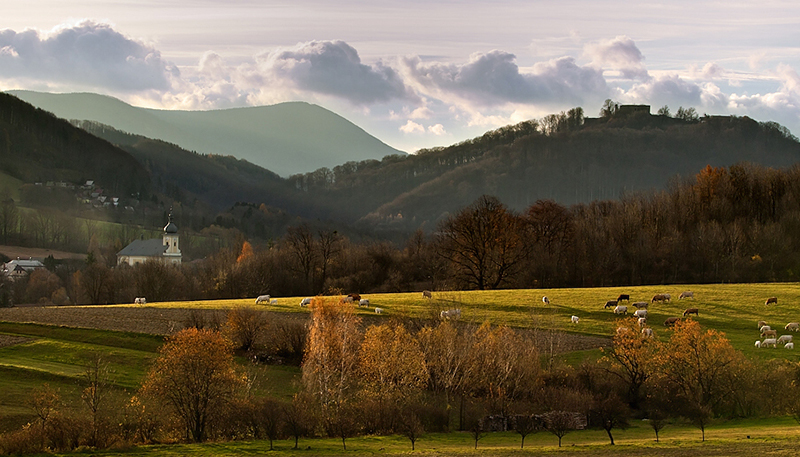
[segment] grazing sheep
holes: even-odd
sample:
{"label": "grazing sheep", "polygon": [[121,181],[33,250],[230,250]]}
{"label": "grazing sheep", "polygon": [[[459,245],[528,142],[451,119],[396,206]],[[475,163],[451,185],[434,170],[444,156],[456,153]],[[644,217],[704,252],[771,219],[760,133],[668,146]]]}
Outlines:
{"label": "grazing sheep", "polygon": [[368,299],[360,299],[359,302],[359,307],[369,307],[370,305],[370,303]]}
{"label": "grazing sheep", "polygon": [[542,302],[545,304],[549,305],[550,303],[550,301],[548,297],[547,296],[543,296],[542,298]]}
{"label": "grazing sheep", "polygon": [[792,335],[781,335],[777,340],[778,343],[783,344],[791,343],[793,342],[793,338]]}
{"label": "grazing sheep", "polygon": [[760,329],[764,326],[767,325],[766,321],[762,320],[758,321],[757,327]]}
{"label": "grazing sheep", "polygon": [[307,297],[307,298],[302,299],[300,303],[300,306],[303,307],[310,305],[312,298],[311,297]]}
{"label": "grazing sheep", "polygon": [[643,328],[642,331],[642,336],[646,338],[652,338],[653,336],[653,332],[652,328]]}
{"label": "grazing sheep", "polygon": [[689,308],[684,311],[683,316],[685,317],[689,315],[693,314],[699,317],[699,309],[697,308]]}
{"label": "grazing sheep", "polygon": [[571,317],[571,323],[576,324],[580,323],[579,322],[579,317],[574,315],[572,316]]}
{"label": "grazing sheep", "polygon": [[777,297],[771,297],[766,300],[765,305],[773,304],[777,304]]}
{"label": "grazing sheep", "polygon": [[255,300],[255,304],[259,304],[264,302],[268,303],[270,300],[270,295],[259,295]]}
{"label": "grazing sheep", "polygon": [[794,344],[795,343],[792,342],[788,343],[784,346],[786,350],[787,349],[794,349]]}
{"label": "grazing sheep", "polygon": [[138,304],[142,305],[146,304],[146,299],[143,297],[138,297],[134,299],[134,304]]}
{"label": "grazing sheep", "polygon": [[442,319],[459,318],[461,317],[461,310],[459,309],[452,309],[450,310],[444,310],[440,312],[440,318]]}
{"label": "grazing sheep", "polygon": [[777,331],[775,330],[766,330],[761,333],[761,336],[762,338],[769,337],[777,338]]}
{"label": "grazing sheep", "polygon": [[620,294],[618,298],[617,299],[618,302],[623,300],[628,301],[630,300],[630,295],[628,294]]}
{"label": "grazing sheep", "polygon": [[276,299],[272,299],[270,302],[270,304],[274,305],[278,304],[278,300]]}
{"label": "grazing sheep", "polygon": [[608,300],[604,306],[604,309],[616,307],[618,305],[618,301],[616,300],[610,300],[609,302]]}
{"label": "grazing sheep", "polygon": [[649,303],[645,301],[641,301],[637,302],[634,302],[632,305],[638,309],[647,309],[649,305]]}
{"label": "grazing sheep", "polygon": [[663,325],[666,327],[668,327],[676,324],[680,319],[679,317],[670,317],[665,320]]}
{"label": "grazing sheep", "polygon": [[763,333],[764,331],[771,330],[771,326],[767,325],[764,325],[759,328],[759,331]]}
{"label": "grazing sheep", "polygon": [[691,291],[685,291],[680,294],[679,299],[690,298],[694,299],[693,292]]}
{"label": "grazing sheep", "polygon": [[621,306],[619,305],[615,307],[614,312],[616,314],[627,314],[627,306]]}
{"label": "grazing sheep", "polygon": [[764,348],[768,347],[772,347],[775,348],[777,344],[776,339],[774,338],[767,338],[769,339],[764,339],[764,341],[762,342],[760,347]]}
{"label": "grazing sheep", "polygon": [[619,327],[616,329],[616,333],[619,334],[630,331],[628,327]]}
{"label": "grazing sheep", "polygon": [[376,314],[381,314],[383,311],[383,309],[378,307],[377,306],[374,310]]}
{"label": "grazing sheep", "polygon": [[669,302],[671,301],[671,294],[667,293],[665,293],[664,295],[663,293],[664,301]]}
{"label": "grazing sheep", "polygon": [[800,330],[800,323],[796,322],[790,322],[785,326],[785,330],[794,331],[796,332]]}
{"label": "grazing sheep", "polygon": [[637,310],[633,313],[635,317],[642,318],[647,317],[647,313],[648,313],[646,309],[640,309],[638,310]]}
{"label": "grazing sheep", "polygon": [[643,317],[641,317],[638,319],[638,323],[640,327],[641,328],[645,327],[647,323],[647,318]]}
{"label": "grazing sheep", "polygon": [[760,348],[761,346],[761,342],[762,341],[759,340],[755,341],[755,346],[756,348]]}
{"label": "grazing sheep", "polygon": [[432,299],[432,295],[431,291],[427,290],[423,290],[422,293],[423,298]]}

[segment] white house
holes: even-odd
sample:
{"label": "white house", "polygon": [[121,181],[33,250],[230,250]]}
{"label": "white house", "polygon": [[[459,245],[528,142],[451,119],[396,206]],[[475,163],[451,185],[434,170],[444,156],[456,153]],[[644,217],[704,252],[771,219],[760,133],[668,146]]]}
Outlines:
{"label": "white house", "polygon": [[21,278],[25,276],[34,270],[44,268],[44,264],[38,260],[30,258],[26,260],[18,258],[3,264],[3,272],[8,278],[13,280]]}
{"label": "white house", "polygon": [[127,246],[117,253],[117,266],[126,263],[132,266],[138,263],[143,263],[149,260],[156,260],[168,264],[180,264],[182,261],[182,255],[179,246],[179,240],[178,229],[172,220],[172,215],[170,212],[168,224],[163,228],[163,235],[161,239],[135,240]]}

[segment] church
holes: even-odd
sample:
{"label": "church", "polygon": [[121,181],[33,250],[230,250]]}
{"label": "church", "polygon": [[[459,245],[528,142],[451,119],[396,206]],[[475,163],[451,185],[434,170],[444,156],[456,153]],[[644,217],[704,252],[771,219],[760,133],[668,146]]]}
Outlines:
{"label": "church", "polygon": [[142,263],[153,260],[162,262],[166,264],[180,264],[182,260],[182,256],[179,246],[178,228],[174,223],[172,219],[172,214],[170,211],[168,223],[163,230],[163,234],[161,239],[135,240],[117,253],[117,265],[126,264],[132,266],[138,263]]}

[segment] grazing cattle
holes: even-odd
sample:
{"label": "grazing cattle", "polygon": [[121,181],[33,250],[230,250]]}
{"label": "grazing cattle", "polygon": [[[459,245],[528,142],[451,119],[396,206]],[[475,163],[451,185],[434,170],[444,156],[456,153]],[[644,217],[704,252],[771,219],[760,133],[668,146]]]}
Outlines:
{"label": "grazing cattle", "polygon": [[273,299],[269,302],[274,305],[278,304],[278,300],[277,299]]}
{"label": "grazing cattle", "polygon": [[759,340],[755,341],[755,346],[756,348],[760,348],[761,346],[761,342],[762,341]]}
{"label": "grazing cattle", "polygon": [[549,305],[550,303],[550,301],[548,297],[547,296],[543,296],[542,298],[542,302],[545,304]]}
{"label": "grazing cattle", "polygon": [[311,297],[307,297],[307,298],[302,299],[300,303],[300,306],[303,307],[310,305],[312,298]]}
{"label": "grazing cattle", "polygon": [[697,308],[689,308],[684,311],[683,316],[685,317],[689,315],[693,314],[699,317],[699,309]]}
{"label": "grazing cattle", "polygon": [[580,323],[579,322],[579,317],[574,315],[572,316],[571,317],[571,323],[576,324]]}
{"label": "grazing cattle", "polygon": [[628,301],[630,300],[630,295],[628,294],[620,294],[618,298],[617,299],[618,302],[623,300]]}
{"label": "grazing cattle", "polygon": [[637,302],[634,302],[632,305],[638,309],[647,309],[649,305],[649,303],[645,301],[641,301]]}
{"label": "grazing cattle", "polygon": [[137,297],[136,299],[135,297],[134,303],[137,304],[143,305],[146,304],[146,299],[143,297]]}
{"label": "grazing cattle", "polygon": [[793,342],[793,338],[792,335],[781,335],[777,340],[778,343],[782,344],[791,343]]}
{"label": "grazing cattle", "polygon": [[638,323],[640,327],[641,328],[645,327],[647,323],[647,318],[643,317],[642,317],[638,319]]}
{"label": "grazing cattle", "polygon": [[427,290],[423,290],[422,293],[423,298],[432,299],[432,295],[431,291]]}
{"label": "grazing cattle", "polygon": [[265,302],[267,302],[268,303],[270,299],[270,295],[259,295],[255,300],[255,304],[259,304]]}
{"label": "grazing cattle", "polygon": [[770,337],[776,338],[777,336],[777,331],[775,330],[766,330],[761,333],[761,338]]}
{"label": "grazing cattle", "polygon": [[672,326],[676,324],[680,319],[679,317],[670,317],[665,320],[663,325],[666,327]]}
{"label": "grazing cattle", "polygon": [[614,308],[614,313],[617,314],[627,314],[627,306],[623,306],[619,305]]}
{"label": "grazing cattle", "polygon": [[376,314],[381,314],[383,311],[383,309],[378,307],[376,307],[375,310],[374,310]]}
{"label": "grazing cattle", "polygon": [[646,309],[639,309],[634,312],[634,316],[639,318],[646,317],[647,317],[647,313],[648,313]]}
{"label": "grazing cattle", "polygon": [[777,344],[777,342],[775,338],[767,338],[769,339],[764,339],[764,341],[762,342],[760,347],[764,348],[768,347],[772,347],[775,348]]}
{"label": "grazing cattle", "polygon": [[766,321],[761,320],[759,321],[758,322],[757,326],[760,330],[763,326],[767,325]]}
{"label": "grazing cattle", "polygon": [[653,329],[651,328],[643,328],[642,331],[642,336],[646,338],[652,338],[653,336]]}
{"label": "grazing cattle", "polygon": [[440,318],[442,319],[459,318],[461,317],[461,310],[459,309],[450,309],[452,310],[441,311],[440,314]]}
{"label": "grazing cattle", "polygon": [[773,304],[777,304],[777,297],[771,297],[766,300],[765,305]]}
{"label": "grazing cattle", "polygon": [[669,302],[671,301],[671,294],[667,293],[665,293],[664,295],[663,293],[664,301]]}
{"label": "grazing cattle", "polygon": [[359,302],[359,307],[369,307],[370,305],[370,303],[368,299],[360,299]]}
{"label": "grazing cattle", "polygon": [[691,291],[685,291],[680,294],[679,299],[690,298],[694,299],[693,292]]}
{"label": "grazing cattle", "polygon": [[608,300],[604,306],[604,309],[616,307],[618,305],[618,301],[616,300],[610,300],[609,302]]}
{"label": "grazing cattle", "polygon": [[794,331],[796,332],[800,330],[800,323],[796,322],[790,322],[785,326],[785,330]]}
{"label": "grazing cattle", "polygon": [[667,301],[667,299],[665,295],[663,294],[655,294],[651,300],[652,303],[658,302],[662,302]]}
{"label": "grazing cattle", "polygon": [[795,343],[792,342],[788,343],[784,346],[786,350],[787,349],[794,349],[794,344]]}

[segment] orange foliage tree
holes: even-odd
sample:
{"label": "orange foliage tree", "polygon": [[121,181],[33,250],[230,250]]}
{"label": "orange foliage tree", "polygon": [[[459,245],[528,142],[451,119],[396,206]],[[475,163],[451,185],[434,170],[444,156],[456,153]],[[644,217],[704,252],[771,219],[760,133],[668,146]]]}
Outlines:
{"label": "orange foliage tree", "polygon": [[621,319],[619,327],[623,329],[613,336],[611,349],[603,351],[605,355],[602,361],[607,371],[620,379],[625,384],[627,395],[626,400],[630,406],[636,408],[641,400],[641,389],[651,375],[654,368],[655,351],[657,347],[656,341],[651,338],[644,338],[639,330],[639,326],[636,318]]}
{"label": "orange foliage tree", "polygon": [[221,414],[244,385],[244,378],[235,372],[231,343],[218,332],[191,328],[180,331],[172,336],[160,350],[160,354],[149,371],[142,388],[143,393],[157,398],[170,407],[185,428],[186,438],[196,442],[201,442],[208,438],[208,429]]}

